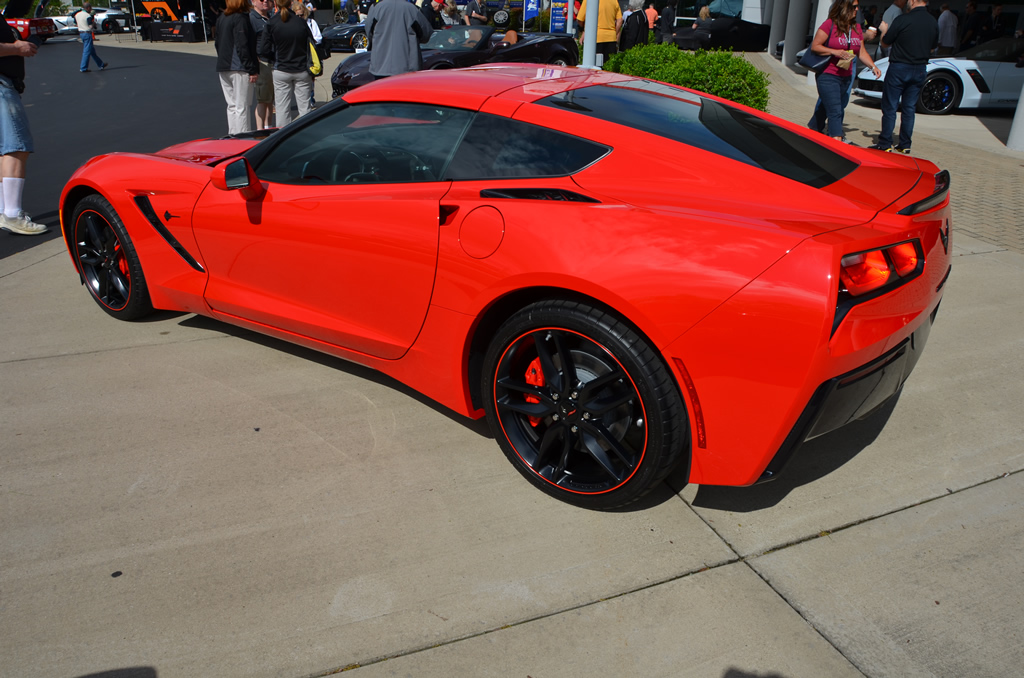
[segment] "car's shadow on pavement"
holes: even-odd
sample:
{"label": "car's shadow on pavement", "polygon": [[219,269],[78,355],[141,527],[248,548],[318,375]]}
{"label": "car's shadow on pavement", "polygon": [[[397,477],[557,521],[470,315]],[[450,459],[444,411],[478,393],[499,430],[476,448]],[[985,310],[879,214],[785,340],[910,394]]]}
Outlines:
{"label": "car's shadow on pavement", "polygon": [[[776,480],[749,487],[700,486],[691,505],[698,507],[739,512],[752,512],[779,504],[794,488],[816,481],[841,467],[873,442],[885,426],[899,399],[897,395],[863,420],[854,422],[838,430],[805,443],[798,447],[789,463]],[[203,316],[170,312],[157,312],[142,321],[163,321],[184,315],[179,324],[186,327],[214,331],[261,345],[395,390],[404,394],[484,438],[494,439],[485,419],[474,420],[460,415],[400,382],[368,367]],[[642,511],[671,500],[687,485],[688,467],[682,467],[671,473],[667,480],[641,499],[614,512]]]}
{"label": "car's shadow on pavement", "polygon": [[[485,419],[474,420],[457,413],[389,376],[367,367],[336,357],[200,315],[189,315],[178,323],[186,327],[214,331],[251,342],[278,351],[373,382],[402,393],[412,398],[485,438],[493,438]],[[151,318],[165,320],[180,314],[171,312],[159,312]]]}
{"label": "car's shadow on pavement", "polygon": [[[795,488],[811,483],[837,470],[874,442],[887,423],[900,397],[900,392],[863,420],[856,421],[828,434],[803,443],[794,452],[790,461],[777,478],[769,482],[748,487],[700,486],[691,504],[696,507],[744,513],[756,511],[777,505]],[[686,478],[675,472],[668,479],[668,484],[679,491],[686,485]]]}
{"label": "car's shadow on pavement", "polygon": [[[460,415],[400,382],[371,368],[236,326],[203,316],[166,311],[160,311],[145,318],[141,322],[172,319],[177,316],[186,316],[178,323],[186,327],[218,332],[294,356],[395,390],[404,394],[482,437],[493,440],[493,435],[485,419],[474,420]],[[677,497],[675,489],[667,483],[662,483],[636,502],[609,512],[627,512],[642,511],[672,500]],[[494,454],[502,454],[495,442]]]}

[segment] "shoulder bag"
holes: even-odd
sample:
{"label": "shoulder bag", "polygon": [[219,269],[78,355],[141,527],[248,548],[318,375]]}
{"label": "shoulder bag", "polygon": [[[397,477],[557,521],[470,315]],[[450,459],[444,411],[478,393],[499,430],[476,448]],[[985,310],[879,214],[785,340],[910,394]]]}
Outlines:
{"label": "shoulder bag", "polygon": [[[797,63],[808,70],[819,74],[823,72],[828,65],[831,59],[831,55],[822,55],[815,53],[809,46],[804,52],[802,56]],[[830,26],[828,37],[826,38],[825,45],[828,44],[834,24]]]}

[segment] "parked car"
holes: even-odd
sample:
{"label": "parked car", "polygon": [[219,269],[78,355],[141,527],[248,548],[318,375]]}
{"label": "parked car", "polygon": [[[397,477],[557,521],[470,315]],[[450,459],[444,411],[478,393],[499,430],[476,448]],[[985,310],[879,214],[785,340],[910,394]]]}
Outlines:
{"label": "parked car", "polygon": [[358,49],[365,49],[368,45],[368,40],[364,23],[353,24],[339,23],[329,26],[322,30],[323,39],[329,46],[332,52],[339,52],[354,51]]}
{"label": "parked car", "polygon": [[[926,114],[944,115],[960,109],[992,108],[1016,108],[1024,82],[1024,38],[1002,37],[965,50],[954,56],[932,57],[927,66],[927,78],[918,98],[917,111]],[[876,62],[882,73],[882,79],[875,79],[869,69],[862,70],[858,76],[853,93],[879,102],[882,97],[882,86],[889,59],[883,58]]]}
{"label": "parked car", "polygon": [[11,0],[3,9],[3,14],[7,19],[9,24],[17,33],[22,40],[28,40],[41,44],[56,34],[56,28],[50,18],[43,16],[46,4],[42,3],[37,7],[33,17],[29,18],[26,17],[32,4],[30,0]]}
{"label": "parked car", "polygon": [[[93,15],[95,28],[97,32],[107,33],[120,32],[130,29],[131,25],[130,17],[127,13],[114,9],[99,7],[93,7]],[[61,34],[78,34],[78,29],[75,16],[83,8],[79,7],[72,7],[66,17],[53,17],[53,21],[57,26],[57,32]]]}
{"label": "parked car", "polygon": [[[488,63],[509,62],[549,64],[559,66],[575,66],[578,62],[578,48],[574,39],[566,34],[534,33],[519,33],[503,30],[499,32],[492,26],[477,26],[457,25],[434,31],[428,41],[420,46],[425,70],[458,68]],[[331,78],[334,97],[374,80],[369,71],[370,53],[362,53],[348,58],[339,64]]]}
{"label": "parked car", "polygon": [[800,443],[865,417],[897,394],[926,346],[951,265],[949,175],[927,160],[851,147],[791,123],[690,90],[610,72],[527,64],[503,64],[403,74],[359,87],[277,131],[187,142],[152,154],[115,153],[92,159],[73,174],[60,196],[59,214],[75,275],[103,312],[130,321],[158,309],[204,315],[381,370],[466,418],[485,417],[508,461],[532,484],[562,501],[593,509],[611,509],[636,501],[675,470],[695,484],[746,485],[775,477]]}
{"label": "parked car", "polygon": [[710,43],[704,44],[696,38],[696,32],[692,27],[692,23],[674,30],[674,42],[679,48],[690,50],[703,49],[722,49],[747,52],[762,52],[768,49],[770,26],[745,21],[735,17],[719,17],[712,20]]}

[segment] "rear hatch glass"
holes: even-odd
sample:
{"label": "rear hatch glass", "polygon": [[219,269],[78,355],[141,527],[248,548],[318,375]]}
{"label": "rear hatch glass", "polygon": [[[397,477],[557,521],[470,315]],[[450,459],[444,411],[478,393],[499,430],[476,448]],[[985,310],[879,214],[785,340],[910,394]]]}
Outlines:
{"label": "rear hatch glass", "polygon": [[793,131],[745,111],[691,92],[653,81],[636,79],[585,87],[554,94],[538,101],[540,105],[561,108],[651,133],[756,167],[815,188],[823,188],[843,178],[858,167],[857,163]]}

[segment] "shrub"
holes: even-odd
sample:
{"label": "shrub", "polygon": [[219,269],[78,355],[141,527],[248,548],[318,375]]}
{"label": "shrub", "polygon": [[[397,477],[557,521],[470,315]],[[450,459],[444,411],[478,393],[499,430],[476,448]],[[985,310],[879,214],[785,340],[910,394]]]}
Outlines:
{"label": "shrub", "polygon": [[604,65],[605,70],[661,81],[701,91],[763,111],[767,111],[768,99],[768,76],[750,63],[743,56],[724,51],[683,51],[671,44],[649,44],[639,46],[613,56]]}

